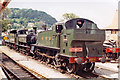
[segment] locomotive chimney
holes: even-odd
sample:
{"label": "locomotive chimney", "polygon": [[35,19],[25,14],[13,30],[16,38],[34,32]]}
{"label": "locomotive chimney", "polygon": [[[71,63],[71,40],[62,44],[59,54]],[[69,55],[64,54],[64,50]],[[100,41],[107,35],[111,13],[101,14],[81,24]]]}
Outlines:
{"label": "locomotive chimney", "polygon": [[36,35],[37,33],[37,27],[33,27],[33,29],[35,32]]}

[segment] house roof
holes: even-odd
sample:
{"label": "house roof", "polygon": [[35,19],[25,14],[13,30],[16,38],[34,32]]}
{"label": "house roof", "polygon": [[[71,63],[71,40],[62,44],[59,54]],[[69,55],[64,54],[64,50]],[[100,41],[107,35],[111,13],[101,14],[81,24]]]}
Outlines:
{"label": "house roof", "polygon": [[109,26],[102,28],[105,29],[118,29],[118,10],[116,10],[114,17],[111,24]]}

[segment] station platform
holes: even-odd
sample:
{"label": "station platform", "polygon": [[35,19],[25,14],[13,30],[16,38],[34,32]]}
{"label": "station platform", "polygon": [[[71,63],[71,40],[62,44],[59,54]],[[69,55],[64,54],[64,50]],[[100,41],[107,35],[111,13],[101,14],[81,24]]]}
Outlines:
{"label": "station platform", "polygon": [[97,67],[105,69],[118,73],[118,63],[113,63],[107,62],[103,63],[99,62],[96,62],[95,65]]}
{"label": "station platform", "polygon": [[119,79],[118,78],[118,76],[119,74],[117,66],[118,66],[118,63],[114,63],[106,62],[107,63],[96,62],[95,67],[96,65],[95,70],[95,72],[102,76],[109,78]]}
{"label": "station platform", "polygon": [[38,73],[37,76],[38,74],[42,75],[47,78],[52,78],[50,79],[55,78],[70,78],[70,76],[66,74],[63,74],[56,70],[46,66],[35,60],[30,58],[28,58],[28,56],[23,55],[14,51],[15,50],[12,50],[5,46],[0,46],[0,51],[2,51],[3,52],[14,60],[21,65],[22,65],[27,68],[34,73]]}

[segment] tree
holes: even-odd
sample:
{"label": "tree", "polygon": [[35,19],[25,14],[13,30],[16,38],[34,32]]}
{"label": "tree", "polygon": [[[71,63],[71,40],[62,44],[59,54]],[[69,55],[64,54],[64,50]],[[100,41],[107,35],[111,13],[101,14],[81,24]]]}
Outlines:
{"label": "tree", "polygon": [[8,19],[7,19],[9,12],[10,14],[10,9],[9,8],[5,8],[4,10],[0,15],[0,23],[2,27],[2,32],[6,31],[12,27],[7,24],[10,24],[10,20]]}
{"label": "tree", "polygon": [[11,12],[8,16],[9,19],[11,19],[12,26],[14,23],[17,23],[21,25],[22,26],[27,27],[27,24],[30,23],[35,23],[35,25],[39,25],[40,21],[43,21],[45,24],[52,25],[57,22],[55,18],[54,18],[50,15],[45,12],[36,10],[28,9],[23,9],[15,8],[11,8]]}
{"label": "tree", "polygon": [[0,15],[2,20],[6,19],[9,13],[10,13],[10,9],[9,8],[5,8],[1,14]]}
{"label": "tree", "polygon": [[0,20],[0,22],[2,25],[2,32],[4,32],[11,28],[10,24],[9,26],[10,20]]}
{"label": "tree", "polygon": [[78,16],[73,13],[66,13],[62,15],[64,19],[65,20],[69,20],[75,18],[79,18],[79,16]]}

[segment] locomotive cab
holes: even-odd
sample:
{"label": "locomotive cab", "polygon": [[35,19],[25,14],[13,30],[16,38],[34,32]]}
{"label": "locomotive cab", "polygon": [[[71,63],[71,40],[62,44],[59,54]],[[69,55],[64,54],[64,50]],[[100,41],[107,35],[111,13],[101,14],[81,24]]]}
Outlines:
{"label": "locomotive cab", "polygon": [[[66,29],[66,33],[63,34],[67,36],[69,48],[67,46],[66,48],[67,52],[70,52],[65,54],[67,54],[72,56],[81,57],[84,62],[84,58],[89,57],[90,61],[99,61],[99,57],[100,59],[103,55],[103,50],[102,46],[103,42],[105,39],[105,32],[104,30],[100,30],[95,23],[89,20],[80,18],[75,18],[77,19],[72,19],[66,22],[65,25]],[[69,34],[71,35],[66,35]],[[79,24],[79,28],[78,26]]]}

